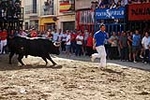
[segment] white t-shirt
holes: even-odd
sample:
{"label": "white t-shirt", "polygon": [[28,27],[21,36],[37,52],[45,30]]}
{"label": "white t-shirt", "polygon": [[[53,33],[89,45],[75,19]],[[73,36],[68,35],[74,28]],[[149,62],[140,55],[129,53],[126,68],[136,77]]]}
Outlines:
{"label": "white t-shirt", "polygon": [[58,41],[61,41],[62,35],[64,34],[60,33],[62,34],[58,34]]}
{"label": "white t-shirt", "polygon": [[66,45],[71,45],[71,35],[69,35],[71,34],[67,35],[66,40]]}
{"label": "white t-shirt", "polygon": [[54,33],[53,36],[53,41],[57,41],[58,39],[58,33]]}
{"label": "white t-shirt", "polygon": [[67,34],[62,34],[62,41],[66,41]]}
{"label": "white t-shirt", "polygon": [[141,41],[142,45],[144,45],[145,50],[146,49],[150,48],[148,47],[149,45],[150,37],[147,38],[145,35],[142,39],[142,43]]}
{"label": "white t-shirt", "polygon": [[[82,42],[83,41],[83,36],[77,35],[76,39],[77,39],[76,43],[79,45],[82,45],[83,43]],[[78,40],[78,39],[80,39]],[[80,41],[79,41],[80,40]]]}

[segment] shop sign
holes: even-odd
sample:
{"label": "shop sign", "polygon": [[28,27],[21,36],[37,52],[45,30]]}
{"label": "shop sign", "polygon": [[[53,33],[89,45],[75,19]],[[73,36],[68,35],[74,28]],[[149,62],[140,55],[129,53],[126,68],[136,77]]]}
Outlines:
{"label": "shop sign", "polygon": [[150,20],[150,3],[145,3],[143,4],[135,4],[129,5],[128,12],[129,13],[128,16],[128,20],[132,21],[135,20]]}

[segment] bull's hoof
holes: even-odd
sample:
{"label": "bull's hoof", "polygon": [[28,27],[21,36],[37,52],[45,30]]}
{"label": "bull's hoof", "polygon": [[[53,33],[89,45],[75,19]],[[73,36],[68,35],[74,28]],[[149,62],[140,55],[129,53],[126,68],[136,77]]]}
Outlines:
{"label": "bull's hoof", "polygon": [[56,66],[58,64],[53,64],[53,66]]}
{"label": "bull's hoof", "polygon": [[25,64],[20,64],[17,66],[21,67],[25,66]]}

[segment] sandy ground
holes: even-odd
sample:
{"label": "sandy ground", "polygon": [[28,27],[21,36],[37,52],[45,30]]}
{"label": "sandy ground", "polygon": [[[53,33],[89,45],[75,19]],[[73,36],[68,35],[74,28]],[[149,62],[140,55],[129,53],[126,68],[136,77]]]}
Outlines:
{"label": "sandy ground", "polygon": [[98,67],[98,63],[95,63],[88,61],[71,60],[57,57],[53,59],[60,65],[52,67],[50,61],[48,66],[43,65],[45,64],[40,58],[30,57],[23,59],[26,65],[21,67],[17,64],[16,57],[14,57],[12,66],[8,64],[8,56],[6,55],[4,56],[0,55],[0,100],[150,100],[150,72],[142,70],[121,66],[109,65],[104,69]]}

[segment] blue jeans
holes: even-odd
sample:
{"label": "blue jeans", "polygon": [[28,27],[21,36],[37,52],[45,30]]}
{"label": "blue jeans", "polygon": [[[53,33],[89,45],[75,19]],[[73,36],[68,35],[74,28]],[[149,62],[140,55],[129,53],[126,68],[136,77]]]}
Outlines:
{"label": "blue jeans", "polygon": [[76,51],[75,55],[78,56],[78,55],[81,56],[82,52],[82,45],[78,45],[77,43],[76,47]]}

